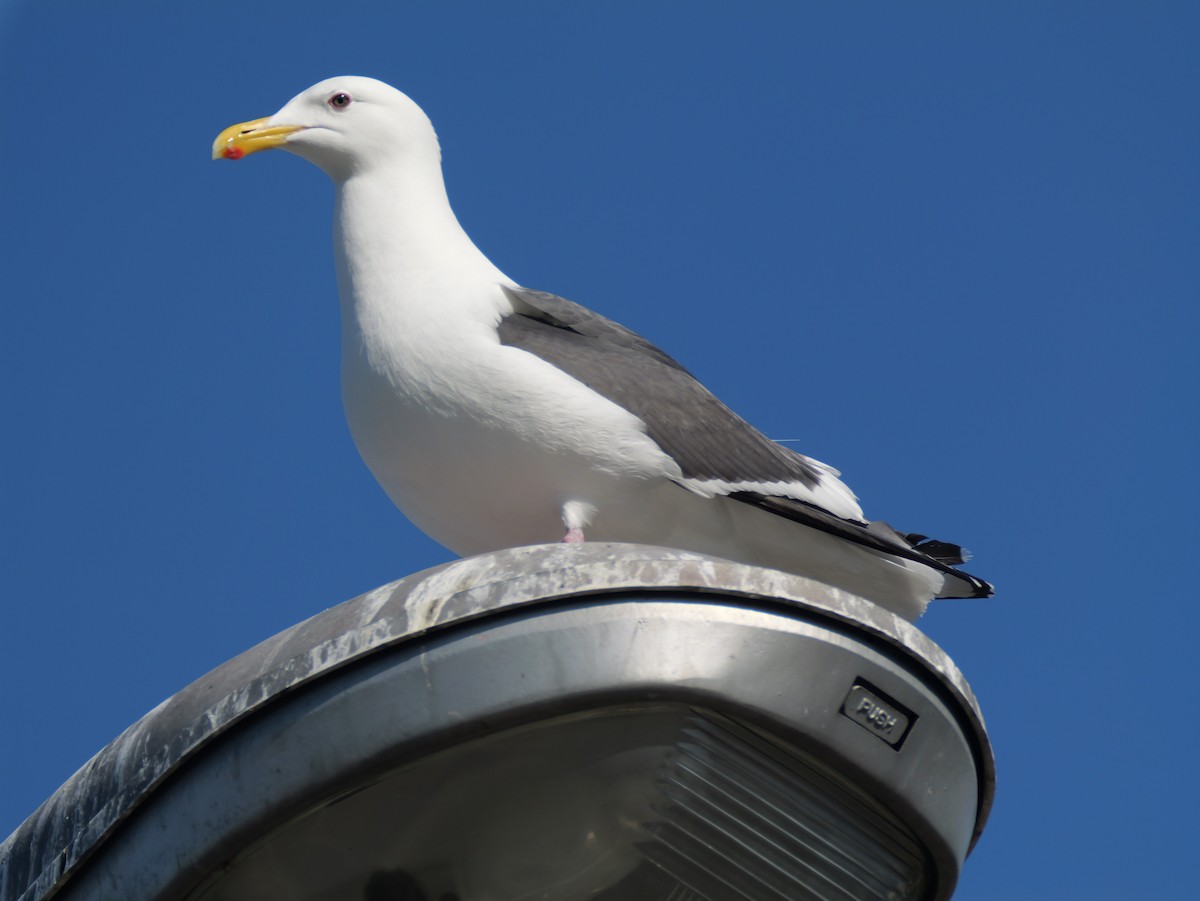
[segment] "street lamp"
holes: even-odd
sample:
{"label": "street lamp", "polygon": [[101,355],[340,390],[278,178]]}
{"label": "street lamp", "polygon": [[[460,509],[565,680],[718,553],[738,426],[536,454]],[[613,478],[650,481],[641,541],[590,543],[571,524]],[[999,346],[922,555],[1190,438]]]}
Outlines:
{"label": "street lamp", "polygon": [[995,781],[990,747],[973,694],[950,659],[918,630],[865,600],[801,577],[665,548],[598,543],[520,548],[458,561],[395,582],[306,620],[233,659],[160,705],[98,754],[0,847],[0,896],[9,899],[242,899],[500,901],[947,898],[988,813]]}

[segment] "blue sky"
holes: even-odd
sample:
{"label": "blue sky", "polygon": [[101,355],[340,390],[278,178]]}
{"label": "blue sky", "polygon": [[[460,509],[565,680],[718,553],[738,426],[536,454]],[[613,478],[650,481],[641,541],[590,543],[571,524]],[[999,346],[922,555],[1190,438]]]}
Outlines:
{"label": "blue sky", "polygon": [[209,162],[210,141],[226,124],[268,114],[311,83],[334,74],[371,74],[404,89],[428,111],[441,136],[451,200],[474,241],[514,279],[595,307],[667,348],[754,425],[841,469],[871,516],[971,546],[975,571],[999,585],[995,601],[938,603],[919,624],[958,661],[980,698],[997,752],[1000,784],[993,818],[960,883],[959,899],[1186,897],[1193,891],[1194,782],[1186,765],[1199,735],[1189,701],[1200,615],[1193,581],[1198,313],[1200,8],[1186,3],[767,4],[641,3],[160,3],[126,1],[0,4],[0,402],[0,534],[1,836],[9,832],[94,752],[159,701],[256,642],[324,608],[450,557],[395,512],[357,457],[340,414],[336,294],[329,247],[331,188],[319,170],[282,153],[229,164]]}

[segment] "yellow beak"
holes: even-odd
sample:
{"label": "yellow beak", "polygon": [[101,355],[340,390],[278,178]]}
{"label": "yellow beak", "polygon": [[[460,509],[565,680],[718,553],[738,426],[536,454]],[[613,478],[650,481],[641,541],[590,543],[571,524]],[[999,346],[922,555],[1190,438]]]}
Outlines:
{"label": "yellow beak", "polygon": [[222,158],[236,160],[255,152],[280,147],[285,143],[287,136],[305,128],[297,125],[266,125],[270,117],[267,117],[230,126],[219,134],[213,144],[212,156],[214,160]]}

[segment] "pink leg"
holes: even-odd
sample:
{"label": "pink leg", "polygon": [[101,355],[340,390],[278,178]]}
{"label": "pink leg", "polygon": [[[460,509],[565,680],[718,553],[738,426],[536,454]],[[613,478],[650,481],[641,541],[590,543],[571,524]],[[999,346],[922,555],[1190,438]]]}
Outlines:
{"label": "pink leg", "polygon": [[583,532],[581,528],[575,527],[569,529],[559,543],[574,544],[582,544],[585,540]]}

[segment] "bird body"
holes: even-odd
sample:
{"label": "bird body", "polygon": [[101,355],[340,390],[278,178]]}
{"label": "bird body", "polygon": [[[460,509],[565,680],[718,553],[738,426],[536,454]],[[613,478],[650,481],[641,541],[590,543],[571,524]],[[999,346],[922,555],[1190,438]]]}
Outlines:
{"label": "bird body", "polygon": [[300,94],[271,117],[230,127],[214,143],[214,155],[235,158],[270,146],[290,150],[324,168],[336,185],[334,243],[342,316],[342,390],[348,424],[363,459],[394,503],[422,530],[460,555],[555,540],[607,540],[667,545],[802,573],[868,598],[913,619],[935,594],[989,594],[991,586],[952,568],[956,547],[937,543],[933,557],[885,525],[867,523],[856,500],[832,468],[771,442],[726,408],[673,359],[629,330],[567,300],[521,287],[492,264],[462,230],[446,198],[436,134],[421,109],[401,92],[372,79],[345,77],[327,80]]}

